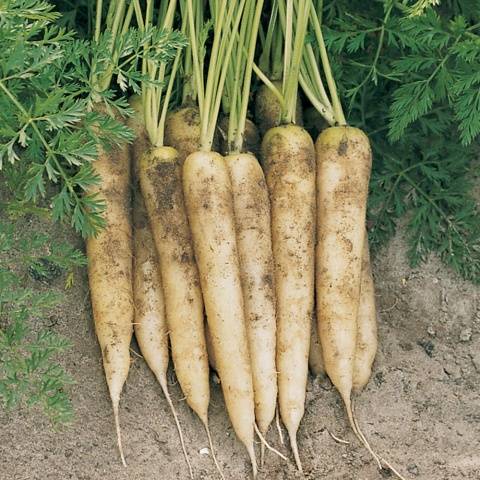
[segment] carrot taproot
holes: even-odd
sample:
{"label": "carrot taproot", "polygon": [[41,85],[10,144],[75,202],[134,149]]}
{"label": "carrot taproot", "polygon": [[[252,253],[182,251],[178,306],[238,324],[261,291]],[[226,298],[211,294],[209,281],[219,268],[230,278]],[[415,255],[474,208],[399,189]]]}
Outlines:
{"label": "carrot taproot", "polygon": [[[262,138],[268,130],[281,124],[282,107],[277,97],[272,93],[272,89],[267,86],[262,84],[258,90],[255,99],[254,109],[255,115],[254,114],[255,122]],[[295,123],[301,127],[303,124],[303,111],[300,96],[298,95],[297,97],[295,113]],[[278,80],[274,80],[272,83],[278,90],[282,91],[282,82]]]}
{"label": "carrot taproot", "polygon": [[129,102],[137,114],[129,118],[128,125],[135,133],[135,139],[131,147],[131,155],[133,159],[133,193],[134,197],[133,206],[133,233],[134,255],[133,284],[133,294],[135,310],[134,332],[143,357],[159,383],[173,416],[183,452],[189,471],[190,477],[193,478],[193,473],[186,449],[181,426],[168,389],[167,376],[169,361],[168,330],[165,308],[165,304],[158,257],[144,201],[141,193],[139,181],[139,164],[138,160],[148,147],[149,142],[142,118],[139,97],[131,97]]}
{"label": "carrot taproot", "polygon": [[357,345],[357,317],[359,307],[363,250],[365,238],[366,207],[372,158],[368,138],[361,130],[347,126],[326,128],[320,135],[315,144],[318,168],[317,181],[318,208],[317,229],[316,268],[317,319],[325,369],[330,379],[342,397],[350,424],[354,432],[371,453],[380,468],[382,468],[378,455],[374,452],[359,429],[353,414],[351,397],[353,386],[354,363]]}
{"label": "carrot taproot", "polygon": [[357,337],[354,361],[353,380],[353,392],[359,392],[364,388],[370,379],[372,367],[375,357],[377,349],[377,315],[375,301],[375,292],[371,266],[367,233],[365,237],[362,256],[362,266],[359,304],[357,318]]}
{"label": "carrot taproot", "polygon": [[167,382],[167,373],[169,361],[168,340],[168,332],[165,311],[165,305],[156,250],[145,206],[138,190],[134,203],[134,294],[135,316],[134,329],[136,338],[143,357],[159,383],[174,418],[184,456],[188,465],[190,477],[193,478],[193,473],[186,449],[182,431],[176,410],[171,399]]}
{"label": "carrot taproot", "polygon": [[205,334],[206,342],[208,357],[210,368],[216,371],[217,369],[215,354],[213,347],[211,334],[207,322],[205,322]]}
{"label": "carrot taproot", "polygon": [[183,168],[183,180],[185,199],[199,271],[208,324],[227,410],[236,434],[245,446],[249,454],[255,477],[257,470],[253,443],[254,425],[254,402],[252,378],[247,339],[238,254],[235,232],[234,211],[231,184],[227,168],[222,156],[214,152],[195,152],[186,159]]}
{"label": "carrot taproot", "polygon": [[181,179],[181,169],[176,150],[171,147],[157,147],[145,153],[140,160],[140,181],[145,200],[160,261],[160,268],[165,297],[167,320],[172,348],[172,356],[177,377],[184,393],[188,404],[200,418],[206,429],[209,439],[208,417],[209,393],[208,361],[205,338],[203,312],[203,303],[198,270],[194,256],[191,234],[185,208]]}
{"label": "carrot taproot", "polygon": [[309,359],[308,361],[310,370],[313,375],[317,377],[321,377],[325,375],[325,371],[322,354],[321,346],[318,335],[318,331],[316,319],[316,315],[312,315],[311,335],[310,342]]}
{"label": "carrot taproot", "polygon": [[119,409],[120,395],[128,375],[130,364],[130,345],[133,329],[134,314],[132,284],[132,230],[130,196],[130,162],[128,144],[108,151],[101,148],[97,160],[91,165],[102,181],[89,187],[88,194],[97,195],[105,201],[105,214],[106,226],[97,236],[88,238],[85,243],[88,260],[88,274],[95,329],[101,350],[106,378],[112,404],[116,429],[118,446],[122,463],[126,466],[122,444],[119,417]]}
{"label": "carrot taproot", "polygon": [[200,116],[198,107],[192,106],[186,106],[175,111],[168,113],[166,118],[164,143],[176,149],[178,153],[178,158],[181,165],[190,154],[198,150],[200,146]]}
{"label": "carrot taproot", "polygon": [[302,470],[296,436],[304,411],[308,370],[308,356],[310,341],[310,331],[314,300],[314,280],[315,190],[315,155],[313,141],[304,129],[295,125],[287,125],[269,129],[262,142],[262,155],[266,171],[266,179],[270,195],[272,223],[272,239],[275,269],[275,284],[277,307],[277,349],[276,360],[278,375],[279,408],[282,420],[288,431],[292,448],[298,468]]}
{"label": "carrot taproot", "polygon": [[276,349],[276,324],[273,253],[272,251],[270,205],[265,177],[257,160],[252,154],[241,153],[226,155],[225,160],[232,186],[234,215],[244,306],[247,336],[248,340],[252,373],[255,404],[255,417],[261,433],[264,437],[275,415],[277,395],[277,381],[275,355]]}
{"label": "carrot taproot", "polygon": [[[260,133],[255,123],[251,119],[245,119],[244,131],[242,137],[242,151],[251,153],[257,157],[260,152],[260,143],[261,145]],[[225,115],[219,120],[218,129],[220,141],[219,150],[224,155],[228,155],[231,151],[228,141],[227,135],[229,126],[229,116]]]}

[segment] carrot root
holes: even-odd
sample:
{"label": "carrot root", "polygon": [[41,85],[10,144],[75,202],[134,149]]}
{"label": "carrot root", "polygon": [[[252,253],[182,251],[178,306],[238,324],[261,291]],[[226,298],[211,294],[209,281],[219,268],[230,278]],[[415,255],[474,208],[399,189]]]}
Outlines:
{"label": "carrot root", "polygon": [[208,424],[207,422],[204,422],[204,425],[208,439],[211,453],[212,453],[212,457],[215,465],[222,479],[223,480],[225,480],[225,478],[221,468],[218,462],[216,457],[212,439]]}
{"label": "carrot root", "polygon": [[327,429],[328,434],[332,437],[332,439],[338,443],[345,444],[347,445],[351,443],[350,442],[345,440],[341,439],[334,434],[329,430]]}
{"label": "carrot root", "polygon": [[374,457],[377,462],[380,471],[384,470],[382,463],[393,473],[401,480],[406,480],[389,462],[379,455],[376,454],[371,448],[365,436],[360,428],[357,420],[354,414],[353,401],[352,404],[352,418],[354,422],[358,435],[360,435],[362,443],[364,444],[369,451]]}
{"label": "carrot root", "polygon": [[289,432],[290,442],[296,465],[299,472],[303,474],[303,469],[300,458],[298,448],[296,435],[296,431],[294,435],[293,432]]}
{"label": "carrot root", "polygon": [[248,454],[249,455],[252,467],[253,476],[254,480],[257,476],[258,472],[256,458],[254,449],[253,444],[247,448]]}
{"label": "carrot root", "polygon": [[180,441],[185,460],[187,464],[189,471],[190,478],[193,479],[194,477],[192,468],[187,452],[181,427],[177,414],[169,393],[167,385],[165,380],[159,378],[158,380],[164,395],[166,399],[174,419],[179,436]]}
{"label": "carrot root", "polygon": [[[255,423],[254,425],[255,431],[257,434],[261,442],[261,447],[266,448],[274,453],[284,460],[288,461],[287,457],[286,457],[280,452],[270,445],[266,440]],[[263,465],[263,457],[261,460],[261,465]]]}
{"label": "carrot root", "polygon": [[124,455],[121,436],[121,432],[119,418],[119,402],[117,401],[113,401],[113,409],[116,431],[118,448],[123,466],[127,467],[126,461]]}
{"label": "carrot root", "polygon": [[360,429],[356,421],[353,410],[352,403],[350,398],[343,398],[346,408],[347,414],[351,427],[353,431],[356,436],[369,452],[371,454],[378,466],[379,470],[382,470],[382,466],[379,458],[377,454],[373,450]]}
{"label": "carrot root", "polygon": [[281,428],[280,419],[279,410],[278,406],[277,406],[275,418],[276,425],[279,436],[280,441],[281,445],[282,445],[286,444],[284,442],[283,433]]}

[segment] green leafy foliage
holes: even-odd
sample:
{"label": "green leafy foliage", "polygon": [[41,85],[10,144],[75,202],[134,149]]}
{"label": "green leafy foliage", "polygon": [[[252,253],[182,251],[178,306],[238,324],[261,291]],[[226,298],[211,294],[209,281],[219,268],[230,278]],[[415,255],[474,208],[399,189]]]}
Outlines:
{"label": "green leafy foliage", "polygon": [[[16,198],[19,202],[36,203],[48,197],[54,220],[69,219],[72,226],[85,237],[95,235],[104,224],[102,214],[104,207],[102,199],[88,194],[88,188],[99,181],[91,166],[101,148],[108,148],[133,139],[133,134],[118,118],[118,113],[124,116],[130,113],[125,96],[118,96],[112,88],[139,90],[140,83],[148,80],[139,72],[138,67],[142,60],[158,63],[170,61],[178,47],[185,44],[184,36],[174,32],[164,32],[154,28],[141,31],[131,28],[114,37],[106,30],[97,41],[75,39],[74,34],[58,24],[60,16],[48,2],[33,0],[14,0],[1,3],[0,54],[0,173],[5,181],[14,178]],[[110,88],[112,74],[117,82]]]}
{"label": "green leafy foliage", "polygon": [[445,263],[469,280],[480,282],[480,216],[472,191],[477,153],[477,140],[480,130],[480,2],[476,0],[442,1],[438,7],[435,1],[395,2],[388,0],[369,2],[339,0],[335,2],[325,2],[323,20],[325,24],[325,37],[342,98],[346,98],[347,116],[351,124],[365,130],[370,136],[374,152],[374,158],[369,209],[370,239],[374,248],[381,246],[393,235],[401,217],[406,217],[411,265],[416,265],[432,252],[438,252]]}
{"label": "green leafy foliage", "polygon": [[83,254],[69,245],[54,242],[50,236],[42,233],[35,233],[31,235],[19,235],[19,226],[16,222],[0,221],[0,401],[6,409],[22,407],[39,407],[54,423],[66,423],[72,418],[73,412],[66,388],[72,381],[61,365],[57,363],[56,356],[72,346],[70,342],[47,328],[39,326],[42,317],[58,304],[62,297],[51,288],[44,290],[27,286],[34,280],[47,284],[75,267],[84,266],[86,260]]}

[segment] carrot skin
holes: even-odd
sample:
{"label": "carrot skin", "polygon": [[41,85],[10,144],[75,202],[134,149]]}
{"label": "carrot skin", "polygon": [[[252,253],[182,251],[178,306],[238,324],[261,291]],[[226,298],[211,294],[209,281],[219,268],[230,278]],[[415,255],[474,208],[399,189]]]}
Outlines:
{"label": "carrot skin", "polygon": [[276,343],[276,324],[273,253],[272,251],[270,205],[264,174],[257,160],[252,154],[230,154],[225,159],[232,186],[236,233],[243,293],[247,335],[252,369],[255,404],[255,417],[261,433],[265,435],[275,415],[277,395],[277,379],[275,359]]}
{"label": "carrot skin", "polygon": [[311,321],[314,302],[314,252],[315,218],[315,154],[312,139],[303,128],[293,125],[271,128],[263,139],[262,152],[271,203],[273,252],[275,265],[275,283],[277,306],[277,359],[279,403],[282,420],[288,431],[298,468],[302,469],[296,445],[296,435],[304,412],[308,367]]}
{"label": "carrot skin", "polygon": [[222,155],[211,152],[195,152],[186,159],[183,169],[183,181],[186,205],[194,243],[195,255],[197,260],[208,323],[215,355],[217,369],[221,382],[227,410],[236,434],[248,450],[254,471],[256,476],[256,464],[253,446],[254,416],[254,401],[252,379],[246,331],[238,254],[236,241],[232,189],[227,169]]}
{"label": "carrot skin", "polygon": [[130,364],[130,345],[133,329],[133,320],[134,316],[132,279],[132,229],[130,199],[130,162],[128,146],[124,145],[107,152],[101,148],[97,160],[92,164],[94,171],[102,178],[100,183],[90,187],[88,193],[97,194],[105,201],[105,211],[106,227],[95,237],[87,238],[86,249],[88,260],[88,274],[95,329],[101,350],[104,368],[115,417],[118,443],[122,462],[126,466],[122,449],[118,416],[118,411],[121,391],[128,375]]}
{"label": "carrot skin", "polygon": [[177,377],[190,407],[197,413],[205,425],[207,424],[209,399],[209,372],[203,318],[203,304],[198,271],[195,261],[191,235],[185,208],[181,176],[181,168],[176,150],[171,147],[158,147],[146,152],[140,160],[140,183],[145,200],[160,261],[160,269],[164,293],[168,326],[172,349],[172,355]]}
{"label": "carrot skin", "polygon": [[[281,123],[281,105],[277,98],[266,85],[262,85],[259,89],[255,98],[255,122],[259,130],[262,137],[267,133],[269,129],[279,126]],[[295,116],[295,121],[296,125],[303,126],[303,111],[300,96],[297,97]],[[276,80],[272,82],[280,92],[282,88],[282,82]]]}
{"label": "carrot skin", "polygon": [[361,391],[367,384],[371,375],[372,367],[376,354],[378,341],[377,338],[377,315],[375,301],[375,292],[371,266],[367,234],[365,234],[365,238],[362,259],[362,267],[359,308],[357,318],[357,341],[354,361],[353,384],[353,390],[357,392]]}
{"label": "carrot skin", "polygon": [[317,314],[318,330],[321,343],[326,372],[346,403],[350,403],[350,396],[353,384],[353,373],[357,336],[357,317],[359,303],[363,246],[365,237],[365,222],[368,187],[371,165],[371,152],[368,139],[362,131],[351,127],[332,127],[323,131],[317,139],[316,148],[318,170],[317,179],[318,205],[316,261],[317,289]]}
{"label": "carrot skin", "polygon": [[[189,155],[200,149],[200,116],[198,107],[194,106],[185,106],[175,111],[167,113],[164,136],[165,134],[164,144],[172,147],[176,149],[178,153],[178,157],[181,167]],[[219,136],[217,131],[213,140],[212,150],[217,152],[219,143]]]}
{"label": "carrot skin", "polygon": [[325,371],[322,353],[320,341],[318,336],[318,332],[316,318],[315,314],[312,319],[312,326],[310,343],[309,360],[309,367],[311,372],[314,376],[318,376],[322,377],[325,376]]}

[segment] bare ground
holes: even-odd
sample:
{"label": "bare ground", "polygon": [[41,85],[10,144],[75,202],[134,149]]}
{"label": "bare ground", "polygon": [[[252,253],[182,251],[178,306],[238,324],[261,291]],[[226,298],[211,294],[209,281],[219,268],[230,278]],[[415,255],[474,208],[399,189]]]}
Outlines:
{"label": "bare ground", "polygon": [[[361,426],[374,447],[386,457],[409,479],[437,480],[480,479],[480,289],[460,279],[433,258],[419,269],[412,269],[407,266],[403,239],[399,236],[373,261],[380,313],[380,346],[371,382],[355,402]],[[117,452],[110,404],[93,327],[85,272],[80,272],[73,289],[68,292],[66,302],[42,322],[75,343],[62,362],[77,383],[70,390],[76,414],[73,425],[58,431],[53,431],[47,421],[32,412],[0,413],[0,480],[117,480],[184,479],[188,477],[174,425],[159,387],[142,359],[133,354],[129,380],[122,397],[121,417],[128,468],[122,468]],[[308,389],[306,411],[299,433],[299,441],[305,472],[305,477],[296,472],[292,461],[286,463],[269,452],[259,480],[319,479],[372,480],[389,477],[378,471],[367,453],[358,443],[348,427],[340,399],[330,383],[311,379]],[[227,479],[250,479],[250,468],[246,452],[235,438],[225,412],[219,385],[212,380],[210,421],[219,460]],[[200,422],[188,409],[171,374],[171,391],[183,425],[196,479],[219,479],[210,456],[199,453],[208,444]],[[289,449],[280,445],[276,428],[271,428],[269,441],[291,458]],[[351,443],[347,445],[336,443],[329,432]]]}

